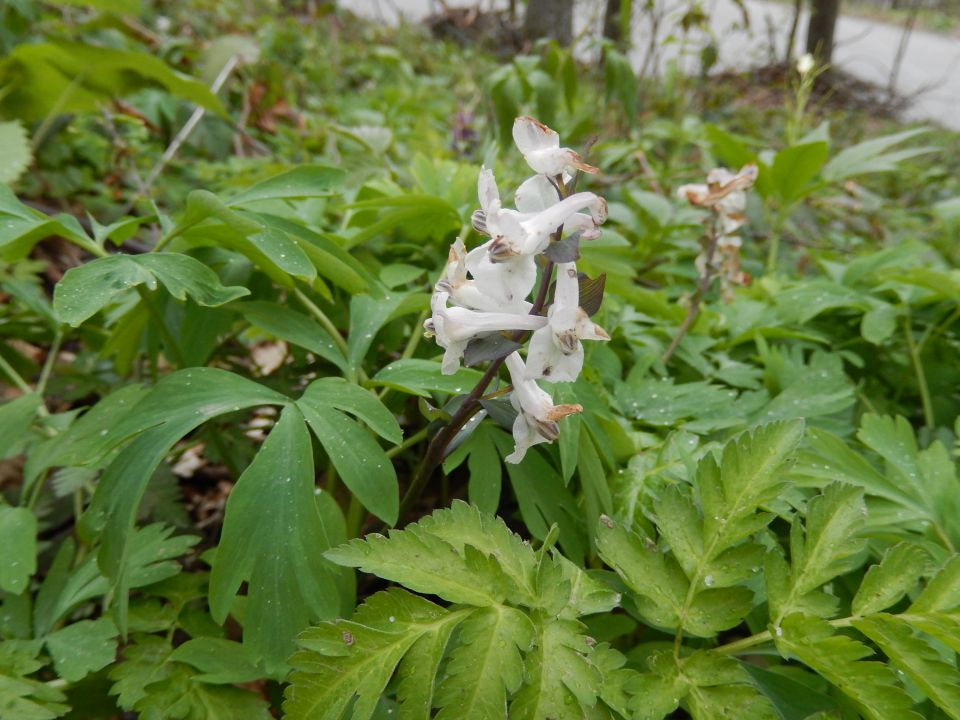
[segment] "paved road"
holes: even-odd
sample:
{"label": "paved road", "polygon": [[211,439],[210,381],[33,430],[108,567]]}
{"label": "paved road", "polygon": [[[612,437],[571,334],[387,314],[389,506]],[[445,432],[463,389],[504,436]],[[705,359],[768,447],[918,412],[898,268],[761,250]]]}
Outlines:
{"label": "paved road", "polygon": [[[911,99],[906,115],[909,119],[930,120],[960,131],[960,41],[956,38],[915,30],[907,44],[896,83],[896,91]],[[707,0],[706,7],[711,19],[711,32],[718,46],[720,67],[742,67],[771,57],[772,45],[781,57],[792,11],[788,5],[757,0],[743,0],[750,17],[750,28],[744,27],[741,11],[732,0]],[[899,27],[866,19],[843,17],[838,22],[835,55],[836,66],[858,77],[886,88],[902,33]],[[681,0],[657,0],[665,17],[657,36],[657,62],[647,61],[651,31],[649,21],[644,17],[635,22],[632,62],[638,70],[647,62],[648,72],[656,65],[662,70],[668,61],[676,60],[689,70],[697,69],[697,53],[707,37],[703,34],[689,37],[685,44],[675,39],[676,21],[687,5]],[[437,7],[437,0],[340,0],[341,4],[364,16],[390,23],[397,23],[401,17],[413,21],[419,20]],[[584,52],[589,53],[590,28],[597,28],[603,5],[602,0],[579,0],[575,26]],[[481,0],[484,8],[506,6],[506,0]],[[446,0],[449,6],[472,6],[477,0]],[[807,19],[803,16],[797,36],[802,43]]]}

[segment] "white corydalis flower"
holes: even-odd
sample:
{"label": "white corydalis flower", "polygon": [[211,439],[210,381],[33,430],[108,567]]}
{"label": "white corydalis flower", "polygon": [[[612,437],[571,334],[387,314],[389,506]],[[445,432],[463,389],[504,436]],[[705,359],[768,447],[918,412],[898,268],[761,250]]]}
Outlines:
{"label": "white corydalis flower", "polygon": [[500,312],[480,312],[461,307],[447,307],[450,294],[445,284],[440,282],[431,299],[432,317],[424,321],[424,328],[427,332],[436,336],[436,341],[445,351],[441,367],[442,374],[454,374],[457,370],[467,345],[473,339],[484,334],[508,330],[536,330],[547,323],[547,318],[535,315],[528,315]]}
{"label": "white corydalis flower", "polygon": [[[690,184],[679,187],[677,191],[678,196],[689,201],[693,205],[707,209],[722,208],[724,201],[734,193],[734,197],[727,201],[728,212],[736,210],[738,206],[745,203],[745,196],[743,191],[752,186],[758,176],[758,170],[755,164],[750,163],[744,166],[736,175],[725,168],[716,168],[708,174],[706,184]],[[743,207],[738,208],[742,213]]]}
{"label": "white corydalis flower", "polygon": [[529,116],[523,116],[515,119],[512,131],[513,138],[517,147],[523,155],[528,164],[535,172],[553,177],[562,175],[565,170],[574,169],[590,173],[598,172],[597,168],[586,163],[581,159],[580,155],[571,149],[560,147],[560,139],[558,133]]}
{"label": "white corydalis flower", "polygon": [[[523,182],[515,194],[515,204],[518,211],[523,214],[532,216],[544,211],[558,201],[557,190],[547,177],[543,175],[535,175]],[[590,240],[597,239],[600,235],[599,225],[606,221],[607,210],[605,201],[598,197],[596,203],[590,207],[591,214],[577,212],[565,219],[564,224],[565,231],[580,232],[582,240]]]}
{"label": "white corydalis flower", "polygon": [[[450,295],[450,300],[459,305],[476,310],[528,314],[532,306],[526,299],[536,281],[536,267],[533,258],[520,258],[512,262],[494,265],[489,259],[487,246],[481,246],[468,253],[462,240],[458,237],[450,249],[445,275],[441,283],[445,283]],[[472,278],[468,279],[468,270]]]}
{"label": "white corydalis flower", "polygon": [[550,382],[574,382],[583,367],[584,352],[581,340],[609,341],[610,337],[603,329],[591,321],[588,315],[579,305],[579,284],[575,262],[558,264],[554,300],[548,311],[548,324],[533,333],[530,343],[526,368],[528,378],[542,378]]}
{"label": "white corydalis flower", "polygon": [[504,360],[509,371],[513,388],[511,395],[511,402],[518,414],[513,426],[513,433],[516,445],[514,451],[504,459],[513,464],[521,462],[529,448],[534,445],[555,440],[559,437],[559,427],[557,421],[571,414],[582,412],[582,406],[575,404],[554,405],[551,396],[537,385],[535,381],[527,378],[527,370],[519,354],[514,351]]}

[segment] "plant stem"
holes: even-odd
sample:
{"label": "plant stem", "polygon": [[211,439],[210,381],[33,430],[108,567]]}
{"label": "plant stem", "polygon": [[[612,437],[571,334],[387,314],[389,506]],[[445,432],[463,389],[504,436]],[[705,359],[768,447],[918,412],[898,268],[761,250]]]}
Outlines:
{"label": "plant stem", "polygon": [[44,393],[63,339],[63,335],[61,331],[57,330],[52,344],[48,351],[46,359],[36,386],[36,391],[41,397]]}
{"label": "plant stem", "polygon": [[932,402],[921,358],[914,340],[911,317],[909,311],[904,317],[904,331],[909,354],[914,368],[918,384],[926,427],[932,431],[935,427],[935,418],[932,406]]}
{"label": "plant stem", "polygon": [[[766,642],[773,640],[773,633],[770,631],[765,631],[760,633],[713,648],[710,652],[726,655],[737,654],[744,650],[748,649]],[[842,628],[851,626],[856,617],[847,617],[827,621],[833,628]]]}
{"label": "plant stem", "polygon": [[424,428],[403,441],[401,444],[387,450],[385,453],[388,458],[392,458],[409,448],[424,440],[428,435],[428,428]]}
{"label": "plant stem", "polygon": [[715,274],[714,259],[719,238],[716,229],[712,227],[708,238],[707,259],[703,275],[698,278],[697,288],[691,301],[686,315],[669,346],[661,358],[662,363],[667,364],[688,331],[693,325],[699,314],[702,302]]}
{"label": "plant stem", "polygon": [[304,293],[298,288],[293,288],[294,295],[308,311],[324,328],[331,336],[333,340],[346,356],[348,349],[347,342],[342,336],[337,328],[323,311]]}
{"label": "plant stem", "polygon": [[346,517],[346,534],[348,538],[358,537],[362,528],[365,511],[355,495],[351,495],[350,501]]}
{"label": "plant stem", "polygon": [[3,356],[4,355],[0,354],[0,368],[14,383],[25,395],[33,392],[32,388],[29,385],[24,379]]}

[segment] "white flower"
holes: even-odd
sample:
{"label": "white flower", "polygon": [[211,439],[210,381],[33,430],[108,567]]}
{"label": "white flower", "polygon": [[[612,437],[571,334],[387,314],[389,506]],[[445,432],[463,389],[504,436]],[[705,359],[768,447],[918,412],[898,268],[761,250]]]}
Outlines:
{"label": "white flower", "polygon": [[432,317],[425,321],[424,327],[427,332],[435,335],[438,345],[444,348],[445,352],[441,368],[443,374],[452,374],[456,372],[467,345],[471,340],[483,334],[507,330],[535,330],[547,324],[547,318],[541,316],[499,312],[480,312],[460,307],[446,307],[450,295],[442,281],[435,291],[431,300]]}
{"label": "white flower", "polygon": [[576,152],[568,148],[561,148],[559,136],[556,132],[531,117],[524,116],[516,118],[512,132],[515,143],[530,167],[536,172],[554,177],[562,174],[566,169],[573,168],[595,174],[599,169],[585,163]]}
{"label": "white flower", "polygon": [[[514,262],[494,264],[489,260],[488,243],[468,253],[462,240],[458,237],[450,249],[445,276],[439,284],[450,293],[450,298],[455,304],[476,310],[528,314],[532,306],[526,299],[536,281],[536,267],[533,258],[518,257]],[[472,278],[468,278],[468,269]]]}
{"label": "white flower", "polygon": [[796,69],[801,76],[805,76],[813,70],[815,66],[815,59],[810,53],[806,53],[797,60]]}
{"label": "white flower", "polygon": [[[586,228],[591,238],[598,235],[597,227],[607,219],[607,206],[603,199],[590,192],[577,193],[562,200],[547,201],[543,186],[528,186],[525,192],[518,191],[521,203],[532,212],[524,212],[503,208],[493,173],[484,167],[481,171],[478,181],[478,191],[481,207],[480,211],[472,216],[475,229],[493,238],[489,248],[490,259],[495,263],[505,262],[519,256],[532,256],[541,252],[549,245],[550,235],[569,221],[576,227]],[[591,215],[586,216],[578,211],[588,209]],[[468,270],[478,279],[468,262]]]}
{"label": "white flower", "polygon": [[573,382],[583,367],[584,353],[580,339],[607,341],[611,338],[604,330],[592,322],[587,314],[579,305],[579,285],[575,263],[557,264],[557,276],[554,300],[548,311],[548,325],[536,330],[531,338],[526,368],[528,378],[542,378],[552,382]]}
{"label": "white flower", "polygon": [[539,387],[535,381],[527,378],[525,366],[519,354],[515,352],[505,358],[505,363],[510,373],[513,387],[511,402],[518,414],[513,426],[513,433],[516,445],[514,452],[505,458],[506,462],[515,463],[521,462],[528,448],[536,444],[554,441],[559,435],[559,427],[557,421],[571,414],[582,412],[582,405],[554,405],[551,396]]}
{"label": "white flower", "polygon": [[[558,202],[557,190],[546,176],[537,174],[531,177],[521,184],[515,194],[515,203],[517,210],[526,215],[534,215],[543,211]],[[577,212],[567,218],[564,223],[565,231],[580,231],[582,240],[593,240],[600,236],[599,225],[605,222],[607,214],[606,202],[598,196],[596,204],[590,206],[591,214]]]}

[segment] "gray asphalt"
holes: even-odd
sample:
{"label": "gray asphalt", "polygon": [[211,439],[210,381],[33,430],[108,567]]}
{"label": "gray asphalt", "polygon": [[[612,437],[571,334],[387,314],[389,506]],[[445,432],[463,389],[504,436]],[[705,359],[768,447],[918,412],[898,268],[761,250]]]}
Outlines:
{"label": "gray asphalt", "polygon": [[[788,5],[757,0],[743,0],[749,15],[749,28],[744,27],[742,12],[732,0],[709,0],[705,7],[710,17],[709,36],[700,32],[681,40],[676,21],[689,6],[680,0],[655,0],[662,18],[653,56],[649,57],[651,26],[647,15],[636,19],[633,30],[634,49],[631,53],[631,63],[639,70],[645,67],[647,72],[662,71],[670,61],[675,61],[688,70],[697,70],[699,50],[711,35],[718,48],[720,67],[742,68],[756,62],[782,56],[792,11]],[[895,84],[896,92],[910,100],[904,115],[909,119],[934,122],[960,131],[960,40],[954,37],[915,30],[909,38]],[[863,18],[843,17],[838,22],[834,63],[843,70],[885,88],[889,85],[891,73],[903,31],[900,27]],[[340,0],[340,4],[363,16],[389,23],[420,20],[439,6],[438,0]],[[575,24],[581,53],[588,54],[602,13],[603,0],[578,0]],[[474,6],[477,0],[446,0],[448,6]],[[506,0],[481,0],[484,8],[507,6]],[[805,35],[806,19],[804,15],[797,35],[801,43]]]}

